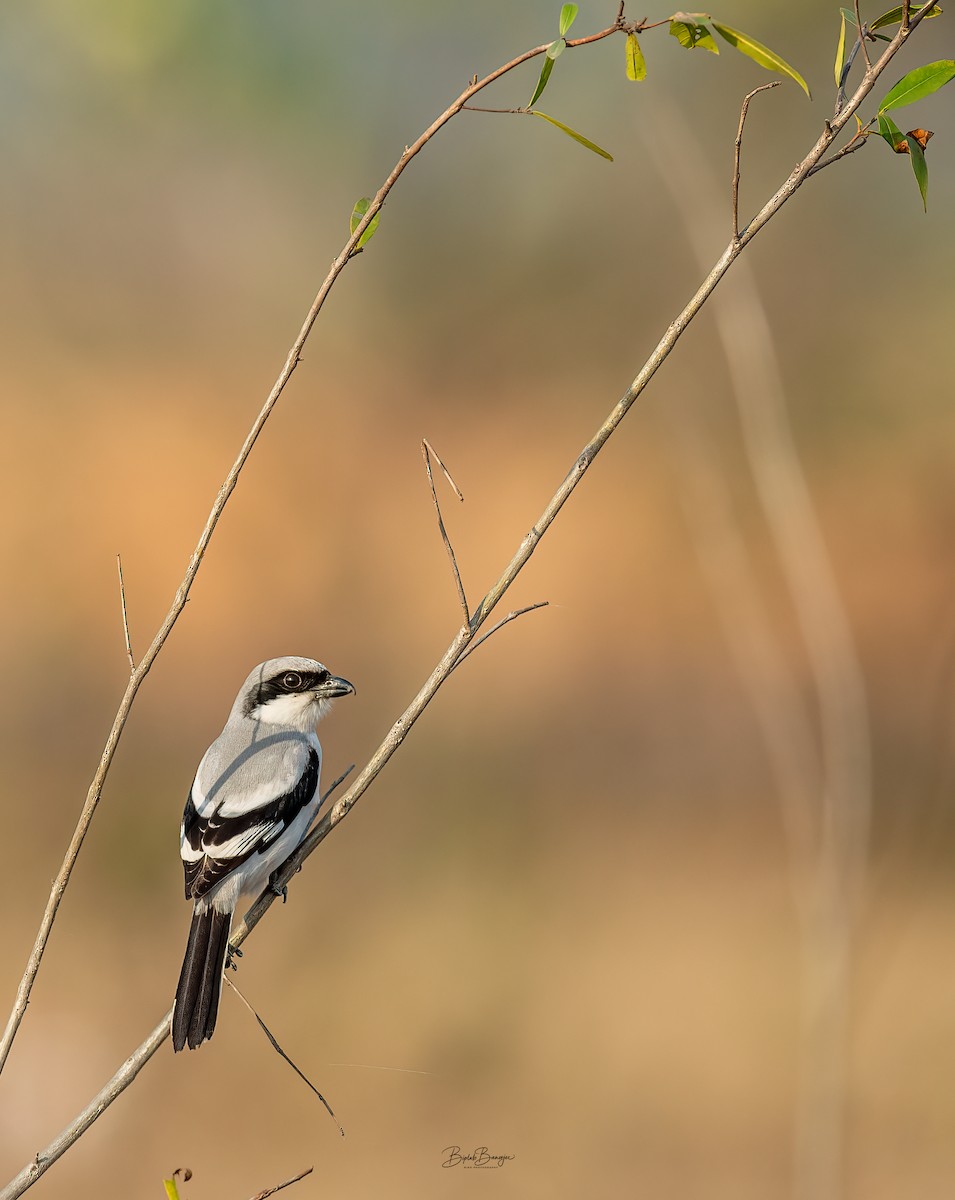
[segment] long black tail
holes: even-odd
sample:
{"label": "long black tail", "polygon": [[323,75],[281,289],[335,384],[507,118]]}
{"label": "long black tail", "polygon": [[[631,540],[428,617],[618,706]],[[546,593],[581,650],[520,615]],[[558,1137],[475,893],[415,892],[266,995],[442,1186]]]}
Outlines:
{"label": "long black tail", "polygon": [[188,1045],[192,1050],[212,1036],[215,1028],[220,995],[222,975],[229,938],[232,913],[210,909],[202,913],[193,913],[188,942],[177,989],[172,1025],[173,1047],[178,1052]]}

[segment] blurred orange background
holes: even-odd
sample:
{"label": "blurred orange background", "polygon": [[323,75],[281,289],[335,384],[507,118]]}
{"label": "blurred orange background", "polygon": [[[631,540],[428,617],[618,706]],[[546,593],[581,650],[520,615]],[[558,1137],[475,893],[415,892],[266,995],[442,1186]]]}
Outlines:
{"label": "blurred orange background", "polygon": [[[766,747],[701,560],[684,434],[689,426],[728,496],[795,690],[819,736],[812,671],[746,457],[724,349],[705,309],[579,488],[500,610],[545,599],[551,606],[503,629],[457,672],[349,820],[328,839],[249,943],[236,981],[342,1119],[345,1139],[228,993],[214,1042],[191,1055],[163,1050],[83,1140],[35,1186],[37,1197],[156,1196],[175,1167],[192,1168],[187,1198],[247,1196],[314,1164],[294,1196],[462,1196],[472,1174],[441,1166],[448,1145],[515,1156],[477,1186],[496,1196],[786,1197],[792,1194],[807,1039],[800,889]],[[466,493],[463,506],[437,481],[472,605],[496,579],[577,455],[703,276],[661,164],[675,154],[716,176],[717,194],[683,187],[717,258],[729,235],[732,150],[742,95],[770,77],[739,54],[684,53],[662,28],[644,37],[648,81],[628,83],[621,36],[562,56],[539,106],[612,151],[611,166],[542,123],[464,112],[423,151],[388,200],[376,238],[340,279],[225,513],[184,614],[139,695],[0,1087],[0,1158],[9,1179],[88,1101],[170,1005],[188,925],[177,846],[180,812],[196,765],[252,665],[278,653],[316,655],[359,688],[322,726],[327,780],[370,755],[452,639],[460,617],[419,454],[427,436]],[[213,499],[347,230],[353,201],[376,190],[405,146],[478,74],[555,35],[559,4],[223,3],[35,0],[0,12],[4,349],[0,369],[5,617],[0,633],[4,842],[0,998],[12,998],[127,676],[114,557],[122,553],[133,648],[142,653],[171,601]],[[776,345],[793,431],[865,682],[872,779],[867,871],[850,948],[844,1122],[834,1131],[845,1197],[943,1196],[955,1192],[955,888],[952,883],[955,692],[955,426],[951,382],[955,185],[950,89],[899,115],[935,130],[927,217],[907,163],[877,143],[809,182],[746,252]],[[791,82],[753,101],[743,151],[741,214],[753,213],[812,145],[831,106],[837,8],[732,1],[716,15],[774,47],[809,79],[812,105]],[[918,63],[955,56],[951,16],[926,24],[888,71],[885,88]],[[482,96],[488,105],[526,104],[539,68],[531,63]],[[575,36],[609,25],[617,4],[582,3]]]}

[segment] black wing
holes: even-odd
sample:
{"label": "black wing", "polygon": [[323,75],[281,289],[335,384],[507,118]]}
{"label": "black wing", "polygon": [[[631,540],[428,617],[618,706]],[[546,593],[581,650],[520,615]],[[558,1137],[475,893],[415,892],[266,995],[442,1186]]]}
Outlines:
{"label": "black wing", "polygon": [[[200,899],[218,883],[255,853],[265,849],[278,839],[314,796],[318,785],[320,762],[318,752],[311,746],[304,772],[292,790],[265,805],[243,814],[222,817],[217,809],[206,819],[199,816],[190,793],[183,816],[182,837],[193,852],[194,857],[183,859],[186,899]],[[259,833],[243,845],[240,852],[217,857],[215,852],[245,833],[251,833],[258,829]]]}

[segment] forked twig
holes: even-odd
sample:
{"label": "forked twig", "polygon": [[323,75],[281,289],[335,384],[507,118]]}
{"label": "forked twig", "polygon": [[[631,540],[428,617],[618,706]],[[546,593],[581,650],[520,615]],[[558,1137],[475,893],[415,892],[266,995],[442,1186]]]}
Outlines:
{"label": "forked twig", "polygon": [[523,615],[549,605],[549,601],[541,601],[512,611],[499,621],[489,630],[476,640],[470,643],[456,661],[452,669],[457,669],[466,658],[477,649],[493,635],[507,624]]}
{"label": "forked twig", "polygon": [[854,153],[867,144],[868,138],[865,134],[857,133],[848,143],[828,158],[821,161],[808,173],[813,175],[850,154]]}
{"label": "forked twig", "polygon": [[131,646],[130,634],[128,622],[126,597],[121,559],[121,555],[117,552],[117,562],[120,592],[122,617],[125,646],[130,667],[131,675],[135,674],[136,666]]}
{"label": "forked twig", "polygon": [[737,133],[735,141],[732,193],[733,241],[738,242],[740,237],[739,228],[738,206],[740,175],[740,162],[743,131],[749,105],[753,97],[760,92],[772,89],[779,85],[782,81],[777,79],[751,90],[744,98],[741,108]]}
{"label": "forked twig", "polygon": [[430,458],[434,457],[460,502],[464,502],[464,497],[442,461],[426,438],[422,440],[422,454],[425,464],[429,484],[437,517],[439,531],[449,557],[460,604],[463,610],[465,626],[470,622],[470,614],[465,592],[455,553],[445,526],[435,487]]}
{"label": "forked twig", "polygon": [[227,971],[223,976],[224,980],[235,993],[253,1016],[275,1050],[288,1064],[320,1100],[335,1123],[341,1136],[345,1136],[344,1130],[328,1102],[322,1094],[295,1063],[279,1044],[265,1023],[251,1004],[230,977]]}

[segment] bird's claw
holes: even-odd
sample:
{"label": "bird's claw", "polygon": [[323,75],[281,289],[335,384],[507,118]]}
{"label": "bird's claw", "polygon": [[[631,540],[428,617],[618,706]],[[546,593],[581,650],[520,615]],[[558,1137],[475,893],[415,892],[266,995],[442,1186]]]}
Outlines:
{"label": "bird's claw", "polygon": [[224,969],[231,969],[237,972],[238,964],[233,960],[243,957],[243,951],[239,948],[230,946],[228,949]]}

